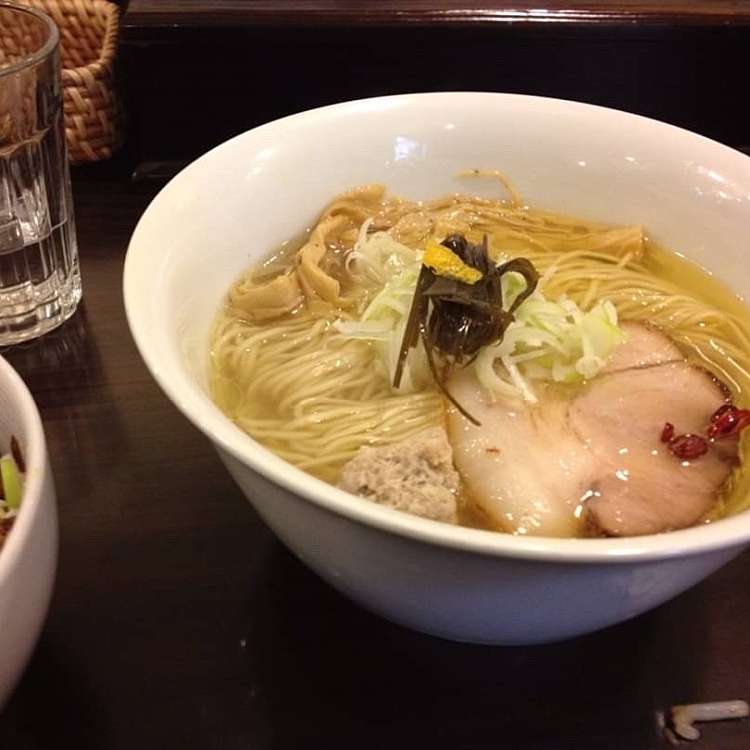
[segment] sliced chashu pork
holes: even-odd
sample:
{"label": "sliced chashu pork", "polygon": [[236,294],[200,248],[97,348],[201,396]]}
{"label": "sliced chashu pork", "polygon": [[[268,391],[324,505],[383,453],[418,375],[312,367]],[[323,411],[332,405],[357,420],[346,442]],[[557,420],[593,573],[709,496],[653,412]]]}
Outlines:
{"label": "sliced chashu pork", "polygon": [[586,503],[587,521],[594,529],[610,535],[638,535],[685,527],[696,523],[714,504],[719,489],[731,471],[731,465],[720,452],[713,450],[693,461],[680,461],[659,438],[665,422],[675,423],[677,432],[704,435],[712,414],[725,400],[724,392],[707,372],[681,361],[638,369],[625,370],[599,378],[571,403],[569,414],[571,428],[585,442],[597,459],[597,473],[590,479],[593,495]]}
{"label": "sliced chashu pork", "polygon": [[448,413],[449,433],[454,452],[454,462],[461,476],[466,495],[500,528],[514,533],[550,536],[576,536],[581,522],[575,511],[581,499],[591,487],[590,477],[596,473],[596,457],[569,427],[569,402],[550,389],[538,388],[539,405],[531,407],[519,401],[500,400],[491,404],[472,371],[464,369],[456,372],[447,385],[451,394],[482,426],[474,426],[452,407]]}
{"label": "sliced chashu pork", "polygon": [[602,373],[611,373],[629,369],[639,368],[672,362],[684,361],[684,356],[672,340],[659,330],[651,326],[630,322],[623,322],[620,326],[627,338],[625,343],[615,348],[610,356]]}
{"label": "sliced chashu pork", "polygon": [[638,535],[685,527],[695,523],[709,510],[732,467],[732,450],[712,451],[694,461],[679,461],[659,439],[665,421],[674,422],[677,433],[704,433],[712,414],[726,399],[724,389],[702,369],[687,364],[676,347],[659,330],[632,324],[626,326],[628,340],[614,353],[606,372],[573,395],[556,386],[540,386],[538,406],[503,399],[491,404],[470,370],[456,372],[448,387],[460,403],[481,422],[481,428],[471,424],[452,408],[448,415],[455,462],[470,496],[497,524],[514,533],[553,536],[576,536],[587,526],[590,532],[611,535]]}

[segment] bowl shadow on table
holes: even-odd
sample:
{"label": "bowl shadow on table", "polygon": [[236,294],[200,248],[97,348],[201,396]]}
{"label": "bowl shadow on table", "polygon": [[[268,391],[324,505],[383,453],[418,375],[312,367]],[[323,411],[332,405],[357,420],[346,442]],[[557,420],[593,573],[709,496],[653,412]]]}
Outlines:
{"label": "bowl shadow on table", "polygon": [[[101,452],[114,456],[125,448],[120,441],[120,412],[117,407],[117,384],[111,382],[100,350],[96,327],[91,321],[84,299],[73,316],[58,328],[39,338],[3,349],[2,354],[20,374],[32,393],[42,416],[58,490],[58,503],[67,502],[68,479],[74,481],[80,496],[94,492]],[[105,431],[93,431],[81,426],[95,419],[109,428]],[[72,448],[61,452],[54,450],[60,443]],[[92,445],[93,438],[99,446]]]}
{"label": "bowl shadow on table", "polygon": [[246,638],[246,675],[253,675],[252,691],[259,696],[274,748],[314,747],[323,742],[327,748],[384,747],[479,748],[505,746],[526,750],[645,749],[666,747],[657,723],[655,707],[664,707],[695,694],[708,668],[704,654],[709,621],[703,614],[700,587],[643,616],[600,632],[561,643],[529,647],[490,647],[455,643],[412,632],[364,611],[327,586],[279,545],[266,590],[251,605],[252,618]]}
{"label": "bowl shadow on table", "polygon": [[[116,424],[119,418],[114,391],[103,362],[96,335],[87,314],[86,303],[82,302],[73,316],[58,328],[36,339],[4,348],[0,351],[19,373],[31,391],[42,416],[58,493],[61,530],[60,563],[50,611],[54,614],[60,589],[67,586],[71,572],[76,570],[75,536],[70,533],[78,516],[91,514],[90,498],[95,495],[98,472],[97,451],[91,449],[92,431],[80,427],[94,413],[111,428],[95,436],[113,456],[122,446],[117,442],[121,433]],[[106,706],[101,705],[96,691],[83,675],[71,667],[75,658],[65,658],[66,645],[47,623],[36,650],[4,712],[14,720],[0,723],[0,745],[11,748],[58,747],[62,740],[82,750],[99,748],[106,729]],[[44,718],[40,717],[35,707],[44,706]],[[59,451],[54,449],[65,443],[71,450]]]}
{"label": "bowl shadow on table", "polygon": [[73,315],[59,327],[36,339],[1,348],[0,352],[22,376],[42,406],[66,388],[73,386],[98,385],[102,383],[104,374],[101,358],[89,324],[85,300]]}

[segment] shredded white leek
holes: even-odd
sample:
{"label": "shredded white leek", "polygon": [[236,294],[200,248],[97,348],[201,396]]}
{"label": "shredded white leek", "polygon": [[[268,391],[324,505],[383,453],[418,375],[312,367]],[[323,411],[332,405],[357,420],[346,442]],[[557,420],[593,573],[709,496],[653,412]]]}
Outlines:
{"label": "shredded white leek", "polygon": [[537,400],[529,381],[542,380],[566,383],[578,382],[595,377],[601,372],[614,348],[625,340],[625,334],[618,326],[617,311],[610,301],[601,301],[587,312],[582,310],[572,301],[564,297],[555,302],[546,300],[540,291],[536,291],[515,313],[516,320],[508,327],[501,343],[482,348],[474,365],[479,382],[494,396],[509,396],[508,384],[516,389],[514,394],[533,404]]}
{"label": "shredded white leek", "polygon": [[[405,327],[408,317],[421,264],[421,254],[396,241],[386,232],[367,233],[369,220],[362,225],[354,248],[347,258],[347,268],[381,288],[370,295],[358,321],[337,321],[334,326],[344,337],[370,340],[376,348],[392,382],[395,374]],[[430,381],[429,368],[421,341],[409,354],[398,392],[409,393],[417,391]]]}
{"label": "shredded white leek", "polygon": [[417,258],[417,253],[409,247],[394,240],[387,232],[379,231],[368,235],[368,231],[373,221],[371,217],[362,223],[354,247],[347,257],[346,262],[346,267],[349,272],[360,279],[363,283],[375,286],[382,286],[400,272],[415,265]]}
{"label": "shredded white leek", "polygon": [[[613,349],[625,340],[625,334],[618,326],[617,311],[611,302],[603,300],[586,312],[565,295],[555,301],[547,300],[539,288],[516,309],[514,321],[507,329],[500,343],[482,348],[472,366],[480,383],[493,397],[516,397],[534,404],[538,400],[529,381],[538,380],[571,383],[593,378],[600,373]],[[335,326],[343,336],[373,341],[392,380],[395,370],[421,264],[421,254],[397,242],[386,231],[368,234],[369,222],[364,222],[346,264],[350,271],[369,281],[378,291],[373,291],[358,321],[338,321]],[[429,380],[429,369],[421,343],[408,356],[400,392],[412,392]],[[502,275],[503,307],[508,310],[527,284],[520,274],[513,272]]]}

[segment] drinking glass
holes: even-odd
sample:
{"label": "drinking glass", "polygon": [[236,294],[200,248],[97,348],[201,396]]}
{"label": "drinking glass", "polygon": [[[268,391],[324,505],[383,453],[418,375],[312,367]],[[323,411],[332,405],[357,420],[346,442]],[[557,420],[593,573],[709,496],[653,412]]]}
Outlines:
{"label": "drinking glass", "polygon": [[81,285],[63,120],[58,31],[53,21],[43,13],[28,7],[0,2],[0,346],[34,338],[56,327],[72,315],[81,297]]}

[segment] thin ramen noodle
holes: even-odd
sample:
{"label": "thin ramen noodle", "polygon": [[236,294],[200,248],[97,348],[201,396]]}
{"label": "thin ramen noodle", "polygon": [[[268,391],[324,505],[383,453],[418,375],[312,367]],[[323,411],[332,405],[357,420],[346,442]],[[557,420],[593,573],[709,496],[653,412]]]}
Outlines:
{"label": "thin ramen noodle", "polygon": [[[491,257],[496,260],[522,256],[532,262],[539,274],[539,289],[547,299],[566,298],[587,311],[600,299],[611,301],[621,321],[645,321],[665,331],[691,361],[699,364],[724,381],[737,405],[747,405],[750,383],[750,316],[744,305],[722,285],[690,263],[653,242],[641,226],[613,226],[526,206],[510,188],[502,200],[457,194],[421,203],[389,195],[381,185],[366,185],[335,197],[309,232],[248,272],[234,285],[217,319],[211,346],[213,397],[222,410],[243,430],[290,463],[326,481],[336,482],[343,466],[363,447],[393,444],[445,422],[445,399],[433,381],[424,379],[396,392],[392,387],[391,372],[371,340],[342,334],[340,321],[357,321],[385,282],[380,268],[352,262],[353,249],[365,234],[383,232],[400,247],[418,254],[430,238],[460,234],[473,244],[487,240]],[[745,474],[737,469],[710,518],[745,509],[750,488]],[[409,300],[394,297],[392,304],[406,314]],[[740,440],[741,460],[747,456],[747,438]],[[388,262],[399,263],[398,253]]]}

